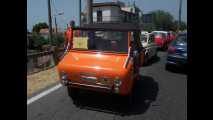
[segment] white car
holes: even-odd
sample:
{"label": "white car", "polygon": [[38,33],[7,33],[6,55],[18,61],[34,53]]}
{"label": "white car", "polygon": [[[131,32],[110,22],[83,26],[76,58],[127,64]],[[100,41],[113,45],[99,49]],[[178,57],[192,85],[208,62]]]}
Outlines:
{"label": "white car", "polygon": [[155,41],[154,35],[149,34],[147,35],[141,35],[140,40],[141,38],[141,42],[144,48],[146,49],[145,54],[146,57],[145,58],[144,65],[146,65],[150,59],[157,56],[157,51],[158,53],[157,46],[157,45]]}

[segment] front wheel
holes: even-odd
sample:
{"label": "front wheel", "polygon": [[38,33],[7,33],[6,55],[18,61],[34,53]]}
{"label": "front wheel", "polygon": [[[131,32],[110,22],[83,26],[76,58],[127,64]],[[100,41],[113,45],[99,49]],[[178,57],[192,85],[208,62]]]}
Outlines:
{"label": "front wheel", "polygon": [[145,55],[145,59],[143,65],[147,65],[148,61],[148,55],[149,54]]}
{"label": "front wheel", "polygon": [[166,45],[163,46],[163,51],[166,51],[167,49]]}
{"label": "front wheel", "polygon": [[156,58],[158,53],[157,49],[156,51],[156,55],[155,53],[154,58]]}

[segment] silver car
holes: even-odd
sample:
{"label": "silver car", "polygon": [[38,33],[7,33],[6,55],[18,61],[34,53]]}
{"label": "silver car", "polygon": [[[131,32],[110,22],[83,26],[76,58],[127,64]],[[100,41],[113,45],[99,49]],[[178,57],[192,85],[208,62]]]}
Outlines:
{"label": "silver car", "polygon": [[146,57],[145,58],[144,65],[147,65],[149,59],[150,60],[152,58],[157,56],[157,51],[158,53],[157,46],[157,45],[155,41],[154,35],[148,34],[149,35],[145,35],[141,34],[141,38],[140,36],[141,42],[143,46],[146,50],[145,55]]}

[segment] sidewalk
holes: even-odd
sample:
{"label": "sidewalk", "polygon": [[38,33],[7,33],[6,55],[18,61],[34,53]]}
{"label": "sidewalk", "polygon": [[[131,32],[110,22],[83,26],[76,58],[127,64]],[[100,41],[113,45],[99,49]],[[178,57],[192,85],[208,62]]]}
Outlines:
{"label": "sidewalk", "polygon": [[51,68],[46,70],[35,73],[28,75],[27,76],[27,95],[31,94],[50,85],[59,81],[58,72],[58,66],[55,66]]}

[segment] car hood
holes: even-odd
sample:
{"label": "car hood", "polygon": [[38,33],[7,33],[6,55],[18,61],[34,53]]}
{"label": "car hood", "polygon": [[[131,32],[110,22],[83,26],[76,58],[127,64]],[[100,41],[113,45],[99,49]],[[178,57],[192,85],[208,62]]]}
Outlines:
{"label": "car hood", "polygon": [[97,69],[119,69],[123,68],[124,65],[128,56],[126,53],[126,55],[118,54],[103,54],[91,52],[69,52],[66,56],[62,62],[66,65],[72,67],[90,68]]}

